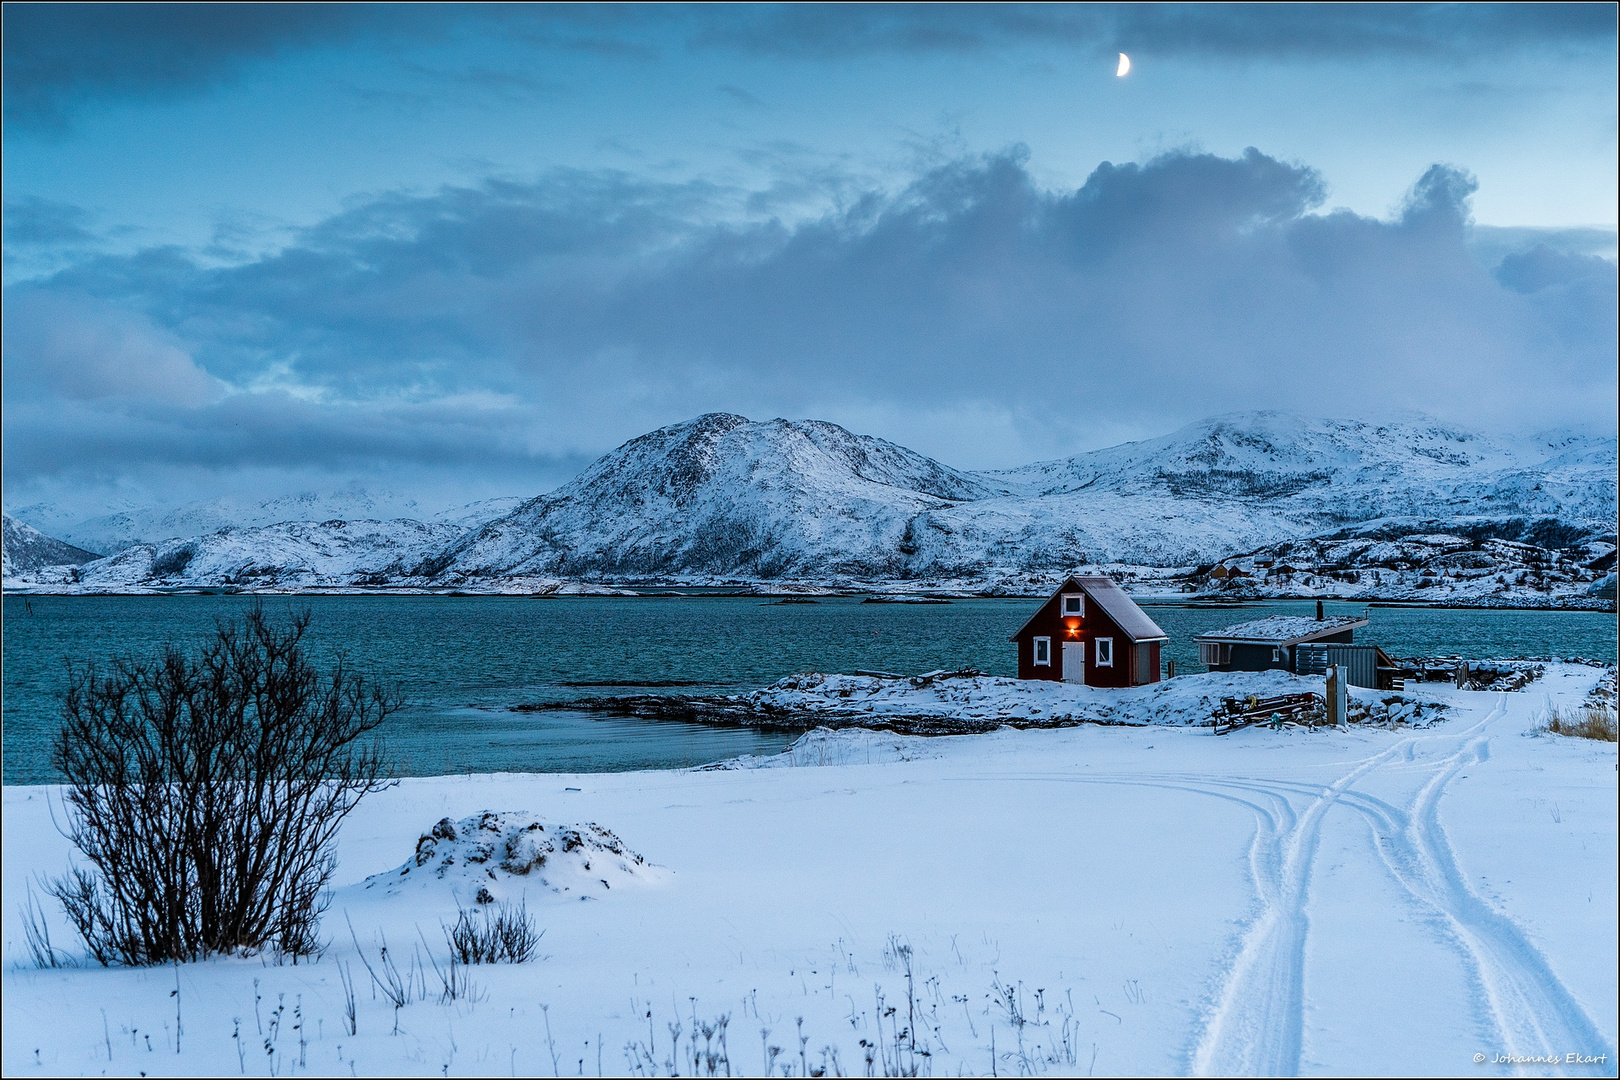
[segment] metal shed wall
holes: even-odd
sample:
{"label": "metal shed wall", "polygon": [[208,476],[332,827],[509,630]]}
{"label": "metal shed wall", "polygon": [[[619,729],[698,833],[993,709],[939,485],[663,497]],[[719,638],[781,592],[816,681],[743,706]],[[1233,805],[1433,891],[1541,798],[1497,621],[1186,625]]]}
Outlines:
{"label": "metal shed wall", "polygon": [[1304,643],[1294,646],[1295,672],[1299,674],[1325,674],[1328,665],[1339,665],[1344,672],[1349,685],[1367,688],[1377,688],[1377,669],[1376,646],[1370,645]]}

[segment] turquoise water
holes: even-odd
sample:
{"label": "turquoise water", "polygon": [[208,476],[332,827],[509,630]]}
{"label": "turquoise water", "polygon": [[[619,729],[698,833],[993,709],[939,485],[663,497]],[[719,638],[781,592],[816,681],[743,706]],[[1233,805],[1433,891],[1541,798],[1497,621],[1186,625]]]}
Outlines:
{"label": "turquoise water", "polygon": [[[358,668],[396,681],[409,704],[382,729],[400,768],[407,775],[502,771],[602,771],[695,765],[739,754],[776,752],[792,740],[788,733],[597,717],[577,712],[511,712],[511,704],[602,694],[731,690],[756,687],[796,672],[873,669],[907,673],[972,665],[990,674],[1015,675],[1015,656],[1007,639],[1038,606],[1030,600],[960,600],[947,605],[862,604],[857,597],[789,605],[736,597],[550,598],[407,596],[332,596],[265,600],[271,613],[307,605],[314,615],[308,643],[319,658],[343,649]],[[237,596],[182,595],[142,597],[4,597],[4,783],[50,782],[49,748],[67,661],[152,653],[166,641],[194,645],[253,601]],[[1616,657],[1615,615],[1589,612],[1538,612],[1376,608],[1359,638],[1399,655],[1548,655]],[[1310,602],[1277,602],[1230,608],[1147,607],[1172,640],[1164,655],[1185,672],[1198,671],[1193,634],[1271,613],[1310,614]],[[1328,603],[1329,612],[1362,611],[1361,605]]]}

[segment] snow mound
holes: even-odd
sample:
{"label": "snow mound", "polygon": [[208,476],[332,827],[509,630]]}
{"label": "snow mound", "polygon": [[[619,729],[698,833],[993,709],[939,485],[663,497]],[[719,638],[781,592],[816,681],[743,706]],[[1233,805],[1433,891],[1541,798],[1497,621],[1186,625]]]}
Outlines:
{"label": "snow mound", "polygon": [[937,741],[928,737],[857,728],[832,729],[821,727],[805,733],[783,752],[773,755],[746,755],[706,766],[707,770],[727,770],[816,767],[903,762],[939,758],[942,754]]}
{"label": "snow mound", "polygon": [[604,897],[616,888],[659,881],[669,872],[647,862],[642,856],[626,847],[612,832],[594,823],[566,825],[548,824],[528,812],[484,812],[455,821],[445,817],[419,838],[413,856],[398,868],[366,879],[365,887],[396,893],[408,886],[431,886],[437,882],[447,883],[460,904],[513,900],[546,893],[568,898],[591,899]]}

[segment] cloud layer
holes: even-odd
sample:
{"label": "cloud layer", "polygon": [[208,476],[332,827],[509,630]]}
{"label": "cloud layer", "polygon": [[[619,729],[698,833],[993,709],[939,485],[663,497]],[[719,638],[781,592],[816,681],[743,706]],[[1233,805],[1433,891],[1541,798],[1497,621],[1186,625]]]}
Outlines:
{"label": "cloud layer", "polygon": [[539,490],[578,462],[646,429],[710,410],[837,419],[966,467],[1004,465],[1063,454],[1224,411],[1268,407],[1315,415],[1374,416],[1411,408],[1498,430],[1568,424],[1612,426],[1616,378],[1616,267],[1604,259],[1530,247],[1487,267],[1469,253],[1468,173],[1438,164],[1419,177],[1391,220],[1320,211],[1325,187],[1316,171],[1251,150],[1234,159],[1183,151],[1135,164],[1101,164],[1078,190],[1042,189],[1017,151],[948,162],[896,193],[870,191],[814,222],[713,225],[744,193],[579,171],[358,203],[270,257],[219,268],[174,248],[83,260],[54,276],[8,288],[5,327],[5,481],[28,486],[168,468],[326,469],[347,479],[381,471],[502,479]]}
{"label": "cloud layer", "polygon": [[60,131],[87,102],[118,98],[181,97],[235,78],[245,66],[277,56],[359,41],[384,45],[439,40],[468,35],[520,42],[534,50],[656,57],[684,51],[837,60],[863,56],[979,53],[1030,46],[1103,55],[1122,49],[1150,56],[1306,60],[1394,56],[1457,59],[1541,49],[1613,50],[1613,9],[1603,4],[1199,5],[766,5],[751,7],[564,5],[64,4],[20,3],[4,7],[5,120],[17,127]]}

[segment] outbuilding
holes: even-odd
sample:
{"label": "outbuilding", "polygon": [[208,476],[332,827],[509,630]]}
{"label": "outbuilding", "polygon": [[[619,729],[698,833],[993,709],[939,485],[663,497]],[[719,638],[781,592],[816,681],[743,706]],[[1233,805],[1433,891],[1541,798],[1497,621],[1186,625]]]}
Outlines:
{"label": "outbuilding", "polygon": [[1222,672],[1279,669],[1303,675],[1322,674],[1330,664],[1344,668],[1349,685],[1391,690],[1402,674],[1393,659],[1375,645],[1354,645],[1354,632],[1370,623],[1365,616],[1325,617],[1319,603],[1316,617],[1275,615],[1195,636],[1201,662],[1212,671]]}
{"label": "outbuilding", "polygon": [[1019,678],[1042,679],[1105,687],[1123,687],[1159,681],[1161,647],[1168,637],[1109,576],[1070,576],[1010,640],[1017,644]]}

